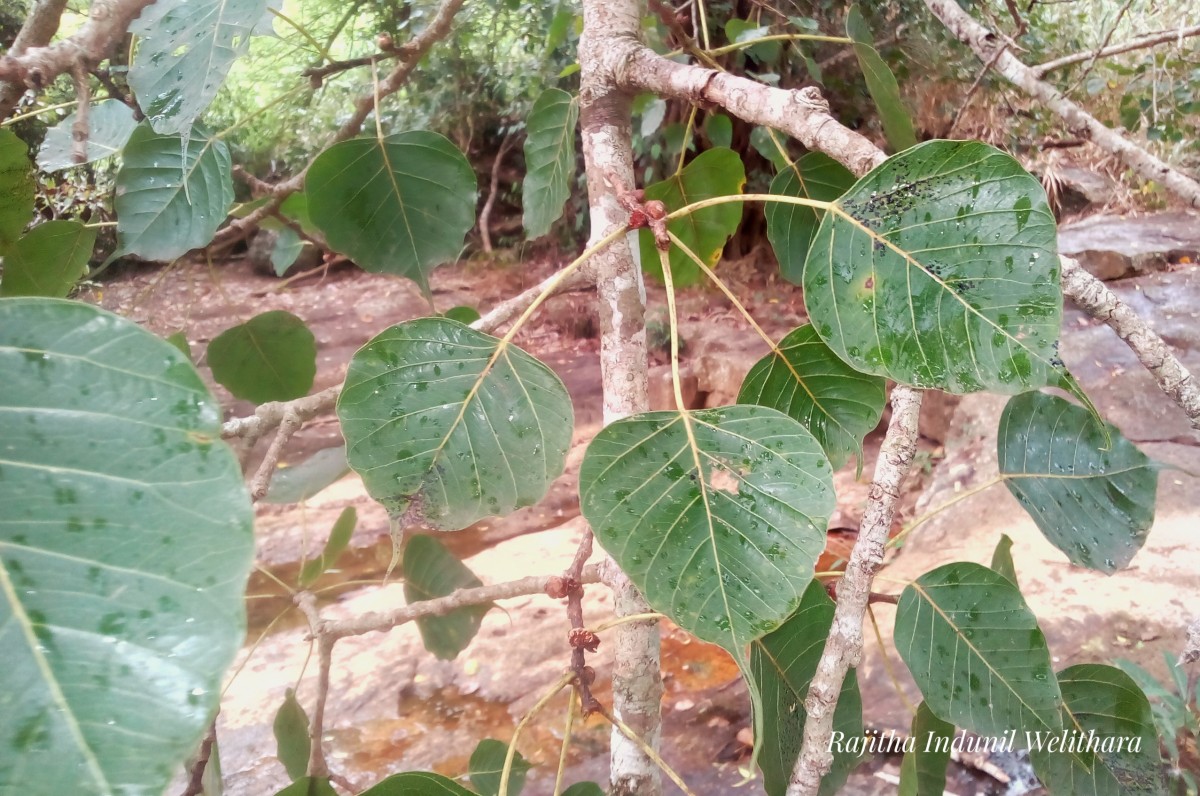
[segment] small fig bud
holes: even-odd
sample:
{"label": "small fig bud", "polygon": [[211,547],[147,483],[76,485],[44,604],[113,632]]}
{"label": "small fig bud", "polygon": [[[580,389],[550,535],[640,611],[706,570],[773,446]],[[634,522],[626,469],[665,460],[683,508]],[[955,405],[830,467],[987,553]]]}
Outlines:
{"label": "small fig bud", "polygon": [[382,51],[389,51],[393,49],[394,43],[392,36],[386,32],[382,32],[377,37],[377,46]]}
{"label": "small fig bud", "polygon": [[547,579],[545,593],[552,598],[557,599],[561,599],[566,597],[570,590],[570,583],[569,579],[558,576],[552,576]]}
{"label": "small fig bud", "polygon": [[662,201],[656,200],[652,200],[644,203],[644,209],[647,216],[652,220],[661,220],[666,216],[667,212],[666,206]]}
{"label": "small fig bud", "polygon": [[573,648],[581,648],[589,652],[596,652],[600,644],[600,638],[593,632],[584,628],[572,628],[568,634],[568,639],[569,645]]}
{"label": "small fig bud", "polygon": [[595,670],[589,666],[584,666],[580,673],[580,679],[584,685],[590,686],[595,682],[596,674]]}
{"label": "small fig bud", "polygon": [[640,210],[635,210],[630,213],[628,224],[628,229],[632,230],[644,228],[648,226],[648,219],[646,213]]}

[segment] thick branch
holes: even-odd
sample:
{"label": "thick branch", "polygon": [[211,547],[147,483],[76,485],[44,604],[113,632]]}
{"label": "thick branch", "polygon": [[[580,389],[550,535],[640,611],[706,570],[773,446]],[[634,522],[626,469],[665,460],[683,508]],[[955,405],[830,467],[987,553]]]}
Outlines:
{"label": "thick branch", "polygon": [[1039,79],[1037,72],[1024,64],[1009,51],[996,52],[1005,45],[1001,38],[978,23],[952,0],[924,0],[927,6],[956,38],[969,46],[983,63],[991,63],[995,71],[1063,119],[1072,133],[1087,138],[1103,150],[1115,156],[1144,179],[1156,181],[1194,207],[1200,207],[1200,183],[1168,165],[1106,126],[1069,99],[1055,87]]}
{"label": "thick branch", "polygon": [[1061,257],[1061,278],[1064,295],[1090,315],[1110,326],[1135,354],[1143,365],[1155,379],[1163,392],[1180,406],[1195,429],[1200,430],[1200,389],[1193,375],[1172,353],[1164,341],[1126,304],[1101,281],[1080,266],[1078,262],[1068,257]]}
{"label": "thick branch", "polygon": [[117,41],[125,35],[129,25],[153,0],[93,0],[88,19],[75,35],[49,46],[32,47],[19,54],[7,54],[0,58],[0,81],[22,84],[33,89],[43,89],[59,75],[80,67],[84,72],[90,71],[108,55]]}
{"label": "thick branch", "polygon": [[884,552],[903,481],[909,469],[916,449],[921,392],[897,385],[892,394],[892,418],[881,447],[865,513],[844,575],[838,584],[837,601],[832,627],[805,703],[807,718],[801,750],[787,792],[788,796],[818,793],[821,779],[833,763],[829,742],[832,732],[834,711],[847,671],[860,663],[863,646],[863,620],[870,596],[872,580],[883,562]]}
{"label": "thick branch", "polygon": [[[458,608],[481,605],[504,599],[546,593],[550,582],[561,582],[561,575],[527,577],[509,582],[456,591],[444,597],[417,602],[385,612],[369,612],[344,620],[320,620],[313,629],[313,635],[331,642],[345,637],[385,631],[419,618],[444,615]],[[582,569],[579,580],[582,585],[599,582],[598,565],[589,565]]]}
{"label": "thick branch", "polygon": [[1184,39],[1200,35],[1200,25],[1164,31],[1135,38],[1123,43],[1104,47],[1094,51],[1087,51],[1076,53],[1051,60],[1030,69],[1035,77],[1041,78],[1050,72],[1095,58],[1101,58],[1146,48],[1173,41],[1180,42]]}
{"label": "thick branch", "polygon": [[[66,6],[66,0],[38,0],[33,6],[8,52],[8,56],[18,56],[30,49],[48,45],[58,30],[62,14]],[[16,82],[6,82],[0,89],[0,119],[7,118],[16,107],[24,90],[24,86]]]}

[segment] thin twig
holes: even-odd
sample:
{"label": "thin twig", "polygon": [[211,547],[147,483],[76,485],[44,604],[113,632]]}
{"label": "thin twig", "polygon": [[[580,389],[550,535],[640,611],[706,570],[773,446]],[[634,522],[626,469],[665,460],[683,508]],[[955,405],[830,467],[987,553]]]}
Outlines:
{"label": "thin twig", "polygon": [[490,217],[498,193],[500,172],[504,157],[517,139],[515,133],[510,131],[502,140],[492,165],[491,171],[489,195],[479,215],[478,225],[480,230],[483,249],[486,254],[493,251],[489,227]]}
{"label": "thin twig", "polygon": [[967,91],[949,128],[945,134],[944,138],[952,138],[955,130],[964,116],[975,94],[982,82],[1001,54],[1005,52],[1008,46],[1007,42],[998,48],[992,57],[979,71],[974,81]]}
{"label": "thin twig", "polygon": [[1187,638],[1179,660],[1179,665],[1193,664],[1200,659],[1200,618],[1196,618],[1187,629]]}
{"label": "thin twig", "polygon": [[294,410],[289,407],[285,410],[278,427],[276,434],[250,483],[250,492],[252,500],[257,501],[263,498],[268,492],[272,478],[286,444],[302,425],[303,421]]}
{"label": "thin twig", "polygon": [[311,635],[317,640],[318,650],[318,669],[315,700],[309,726],[310,740],[310,752],[307,773],[309,777],[328,777],[328,766],[325,758],[322,740],[324,732],[324,715],[329,692],[332,662],[332,648],[337,639],[319,634],[319,629],[324,623],[317,608],[315,595],[310,592],[304,591],[296,594],[294,601],[308,621]]}
{"label": "thin twig", "polygon": [[600,706],[590,689],[595,673],[586,665],[586,652],[595,652],[600,642],[596,634],[584,626],[582,602],[584,592],[581,580],[584,565],[593,552],[593,534],[590,527],[585,524],[583,534],[572,562],[564,574],[568,618],[570,626],[568,638],[572,653],[570,666],[575,674],[575,684],[584,718],[586,718]]}
{"label": "thin twig", "polygon": [[[18,56],[30,49],[47,46],[58,31],[63,12],[67,4],[66,0],[38,0],[32,6],[20,30],[8,50],[7,56]],[[0,120],[8,117],[16,107],[25,89],[20,83],[13,81],[0,86]]]}
{"label": "thin twig", "polygon": [[1200,35],[1200,24],[1188,27],[1175,29],[1141,36],[1120,44],[1108,46],[1095,51],[1083,51],[1058,58],[1030,68],[1040,78],[1053,71],[1085,61],[1091,58],[1101,58],[1145,48],[1173,41],[1181,43],[1183,39]]}
{"label": "thin twig", "polygon": [[212,754],[212,751],[216,741],[216,718],[210,724],[202,740],[197,753],[189,769],[189,781],[180,796],[200,796],[204,790],[204,775]]}
{"label": "thin twig", "polygon": [[1066,90],[1065,94],[1072,94],[1083,82],[1091,72],[1100,57],[1101,52],[1108,46],[1120,23],[1134,0],[1126,0],[1119,10],[1117,16],[1102,42],[1095,50],[1080,73]]}
{"label": "thin twig", "polygon": [[72,159],[77,165],[87,162],[87,146],[90,132],[89,125],[90,97],[90,88],[87,71],[81,65],[77,64],[71,70],[77,102],[75,119],[72,128]]}

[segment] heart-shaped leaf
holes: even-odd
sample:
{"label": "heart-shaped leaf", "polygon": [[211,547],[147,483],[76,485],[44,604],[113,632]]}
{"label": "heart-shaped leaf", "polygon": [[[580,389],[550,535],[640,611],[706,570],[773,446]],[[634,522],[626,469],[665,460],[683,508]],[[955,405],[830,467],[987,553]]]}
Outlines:
{"label": "heart-shaped leaf", "polygon": [[[482,739],[472,753],[469,763],[469,773],[472,786],[480,796],[496,796],[500,788],[504,763],[508,748],[507,744],[494,739]],[[510,771],[507,793],[513,796],[518,796],[523,788],[527,772],[533,765],[516,752]]]}
{"label": "heart-shaped leaf", "polygon": [[706,117],[704,124],[704,130],[712,146],[728,148],[732,146],[733,130],[732,121],[729,116],[719,113],[712,113]]}
{"label": "heart-shaped leaf", "polygon": [[307,395],[312,386],[316,370],[316,342],[313,334],[299,317],[282,310],[274,310],[256,316],[221,333],[208,346],[207,357],[214,379],[237,397],[257,403],[289,400]]}
{"label": "heart-shaped leaf", "polygon": [[[123,149],[137,125],[131,107],[116,99],[106,99],[91,106],[88,115],[88,136],[85,163],[90,163],[112,156]],[[48,130],[37,155],[38,166],[42,171],[51,172],[78,165],[73,158],[73,128],[77,113],[72,113]]]}
{"label": "heart-shaped leaf", "polygon": [[[767,202],[765,209],[768,238],[779,262],[781,275],[792,284],[801,284],[804,266],[812,240],[824,213],[814,208],[780,202]],[[855,181],[852,173],[838,162],[821,152],[810,152],[789,166],[783,166],[771,183],[770,193],[774,195],[810,199],[827,202],[836,200],[852,187]]]}
{"label": "heart-shaped leaf", "polygon": [[352,360],[337,407],[351,466],[362,476],[368,492],[395,516],[407,515],[408,524],[425,523],[442,530],[461,529],[485,517],[504,514],[539,501],[562,470],[573,429],[573,406],[562,382],[547,366],[513,345],[445,318],[424,318],[393,326],[362,347]]}
{"label": "heart-shaped leaf", "polygon": [[[404,587],[405,599],[409,604],[446,596],[458,590],[483,586],[475,574],[434,538],[424,535],[417,535],[408,540],[403,552]],[[442,616],[419,617],[416,621],[426,649],[441,660],[453,660],[467,646],[477,633],[484,616],[492,607],[490,603],[462,607]]]}
{"label": "heart-shaped leaf", "polygon": [[963,393],[984,390],[1014,394],[1059,381],[1061,364],[1057,356],[1062,307],[1054,220],[1039,182],[1009,156],[982,143],[931,140],[890,159],[872,171],[827,210],[811,246],[804,273],[805,302],[813,324],[829,346],[856,369],[914,386]]}
{"label": "heart-shaped leaf", "polygon": [[779,626],[797,608],[824,545],[826,523],[835,505],[830,466],[818,443],[799,423],[773,409],[739,405],[692,412],[651,412],[621,419],[602,429],[588,447],[580,471],[581,509],[600,542],[643,593],[650,605],[699,638],[721,645],[744,663],[746,645]]}
{"label": "heart-shaped leaf", "polygon": [[951,758],[951,743],[955,733],[954,725],[939,719],[923,701],[919,706],[911,724],[910,737],[914,742],[903,758],[897,796],[921,796],[944,793],[946,784],[946,770]]}
{"label": "heart-shaped leaf", "polygon": [[294,690],[288,687],[284,700],[276,714],[273,723],[273,732],[276,742],[276,755],[291,779],[297,780],[303,777],[308,765],[311,747],[308,715],[296,698]]}
{"label": "heart-shaped leaf", "polygon": [[806,324],[792,331],[779,342],[778,350],[757,362],[748,373],[739,392],[738,403],[766,406],[783,412],[803,424],[819,442],[835,469],[840,468],[852,455],[861,461],[863,437],[878,425],[885,402],[885,379],[860,373],[844,363],[823,343],[811,325]]}
{"label": "heart-shaped leaf", "polygon": [[214,99],[235,60],[248,51],[251,36],[257,33],[271,34],[268,0],[159,0],[148,6],[128,29],[139,36],[139,45],[128,74],[129,83],[154,130],[163,135],[188,136],[194,123]]}
{"label": "heart-shaped leaf", "polygon": [[469,162],[449,140],[435,133],[414,130],[381,138],[360,138],[335,144],[319,155],[308,170],[305,187],[311,221],[323,231],[330,246],[370,272],[398,274],[413,280],[429,295],[428,275],[436,266],[457,258],[466,234],[475,223],[476,176]]}
{"label": "heart-shaped leaf", "polygon": [[575,142],[578,106],[570,94],[559,89],[551,88],[543,92],[535,102],[527,121],[527,136],[524,149],[527,170],[522,189],[523,221],[528,238],[535,239],[548,233],[553,223],[560,217],[569,194],[575,171]]}
{"label": "heart-shaped leaf", "polygon": [[245,625],[243,597],[253,553],[251,506],[236,459],[220,439],[220,411],[197,372],[177,349],[129,321],[89,305],[52,299],[0,299],[0,507],[0,647],[5,651],[0,680],[4,716],[0,726],[0,792],[75,794],[162,793],[213,717],[224,673],[242,643]]}
{"label": "heart-shaped leaf", "polygon": [[[820,582],[813,580],[805,591],[798,610],[776,630],[751,645],[751,672],[762,693],[764,734],[758,762],[763,774],[765,790],[769,796],[782,796],[786,791],[795,763],[799,756],[807,714],[804,705],[832,624],[835,606]],[[834,740],[857,740],[863,737],[862,705],[856,672],[852,669],[847,672],[834,714]],[[849,774],[862,758],[860,754],[850,752],[846,743],[830,743],[834,756],[833,767],[821,781],[821,794],[835,794],[844,784]]]}
{"label": "heart-shaped leaf", "polygon": [[1003,533],[993,553],[991,568],[999,574],[1009,579],[1014,585],[1020,587],[1011,552],[1013,544],[1012,539]]}
{"label": "heart-shaped leaf", "polygon": [[1046,733],[1036,738],[1029,754],[1035,771],[1049,793],[1069,793],[1084,796],[1163,793],[1162,758],[1150,704],[1135,682],[1119,669],[1106,665],[1086,664],[1069,667],[1057,675],[1064,701],[1063,720],[1067,735]]}
{"label": "heart-shaped leaf", "polygon": [[12,246],[29,223],[33,212],[35,188],[33,169],[30,161],[26,144],[9,128],[0,128],[0,256]]}
{"label": "heart-shaped leaf", "polygon": [[1154,519],[1158,468],[1114,427],[1100,428],[1088,411],[1058,397],[1032,392],[1012,397],[1002,414],[998,435],[999,468],[1009,490],[1029,513],[1047,539],[1075,564],[1110,574],[1126,566],[1143,545]]}
{"label": "heart-shaped leaf", "polygon": [[895,77],[874,47],[871,32],[865,21],[857,4],[851,6],[846,16],[846,33],[854,42],[853,48],[869,92],[879,112],[881,122],[889,143],[894,151],[901,151],[915,145],[917,141],[910,116],[904,106]]}
{"label": "heart-shaped leaf", "polygon": [[898,604],[894,635],[899,654],[909,668],[929,707],[938,717],[983,736],[998,736],[1008,732],[1062,731],[1061,699],[1044,636],[1019,591],[1009,580],[990,569],[974,563],[951,563],[925,574],[905,589]]}
{"label": "heart-shaped leaf", "polygon": [[[306,588],[315,583],[322,574],[335,565],[338,559],[350,542],[357,523],[357,510],[352,506],[348,506],[342,511],[332,527],[321,555],[304,562],[299,577],[299,586]],[[342,458],[344,463],[344,448],[339,448]]]}
{"label": "heart-shaped leaf", "polygon": [[304,242],[296,231],[287,226],[279,230],[270,254],[270,262],[274,273],[278,276],[282,277],[296,261],[304,247]]}
{"label": "heart-shaped leaf", "polygon": [[76,221],[54,220],[40,224],[18,239],[4,257],[3,277],[0,281],[0,297],[24,296],[65,297],[80,278],[85,275],[96,237],[96,230]]}
{"label": "heart-shaped leaf", "polygon": [[[700,154],[681,171],[665,180],[646,187],[644,191],[645,200],[661,200],[670,212],[695,202],[715,197],[741,194],[746,179],[743,165],[737,154],[730,149],[716,148]],[[736,202],[704,208],[670,222],[668,227],[686,246],[709,266],[715,265],[727,241],[737,228],[742,216],[742,206]],[[670,265],[675,286],[685,286],[699,281],[701,272],[692,260],[673,246],[670,253]],[[662,281],[662,271],[652,234],[644,229],[640,235],[641,264],[644,270]]]}
{"label": "heart-shaped leaf", "polygon": [[372,787],[360,793],[359,796],[478,796],[449,778],[430,772],[406,772],[388,777]]}
{"label": "heart-shaped leaf", "polygon": [[229,150],[223,141],[208,137],[203,128],[194,128],[186,145],[176,136],[158,135],[145,123],[134,130],[122,154],[122,166],[117,175],[114,206],[117,216],[118,250],[110,259],[126,254],[133,254],[148,260],[169,261],[210,242],[234,199]]}

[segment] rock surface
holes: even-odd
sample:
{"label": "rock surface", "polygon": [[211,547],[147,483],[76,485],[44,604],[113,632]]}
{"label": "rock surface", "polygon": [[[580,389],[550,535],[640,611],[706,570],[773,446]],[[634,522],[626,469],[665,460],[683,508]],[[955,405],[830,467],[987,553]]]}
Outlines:
{"label": "rock surface", "polygon": [[1164,269],[1175,264],[1200,261],[1200,215],[1181,211],[1134,218],[1110,215],[1097,215],[1062,225],[1059,230],[1059,249],[1062,254],[1073,257],[1098,278],[1106,280],[1119,279]]}

